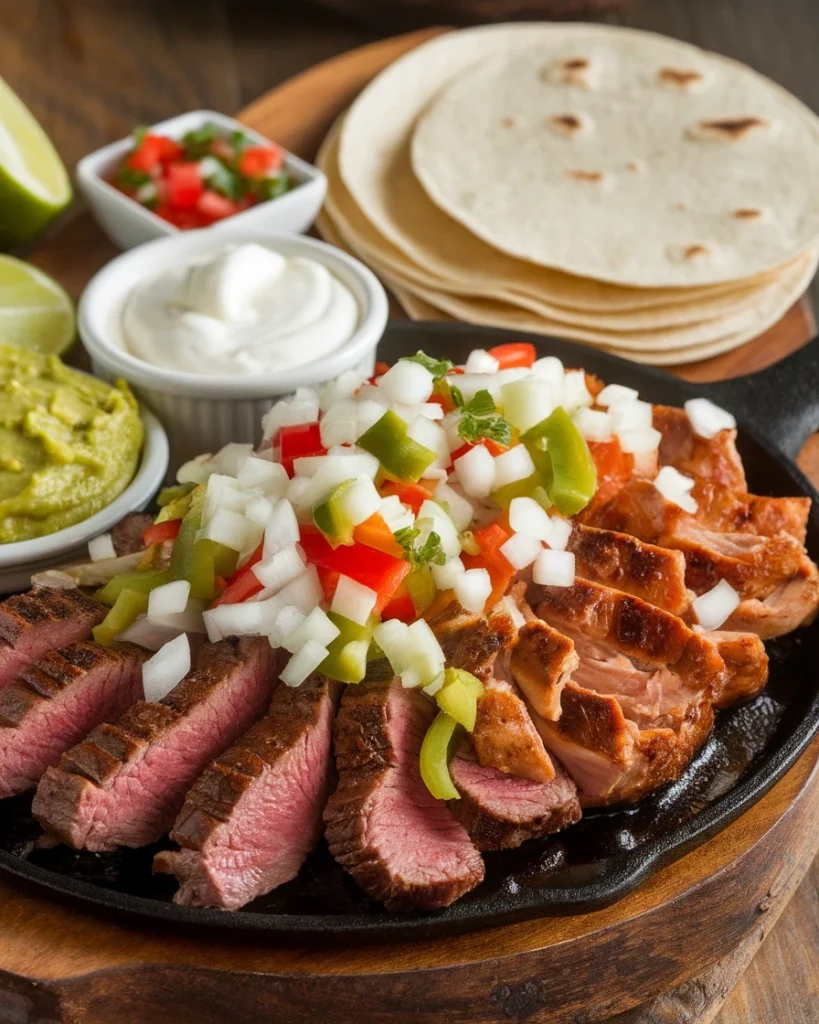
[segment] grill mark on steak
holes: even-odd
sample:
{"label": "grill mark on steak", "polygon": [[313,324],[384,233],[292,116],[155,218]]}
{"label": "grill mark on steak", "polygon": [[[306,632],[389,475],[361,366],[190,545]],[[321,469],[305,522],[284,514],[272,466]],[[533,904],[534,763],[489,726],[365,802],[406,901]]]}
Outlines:
{"label": "grill mark on steak", "polygon": [[173,823],[193,782],[211,758],[225,749],[257,720],[269,702],[274,659],[267,639],[232,638],[201,647],[195,668],[159,703],[137,702],[115,724],[96,727],[84,741],[63,755],[58,768],[48,768],[36,792],[32,812],[48,832],[73,847],[108,852],[120,845],[138,847],[156,841]]}
{"label": "grill mark on steak", "polygon": [[164,851],[155,856],[154,871],[175,874],[182,884],[173,901],[188,906],[214,906],[234,911],[296,876],[304,860],[322,833],[322,814],[329,790],[332,771],[332,722],[340,685],[316,674],[299,687],[277,686],[267,715],[206,768],[189,793],[170,836],[182,849],[178,851]]}
{"label": "grill mark on steak", "polygon": [[461,799],[448,803],[455,817],[463,826],[478,849],[484,851],[516,848],[526,841],[559,831],[580,820],[581,812],[575,785],[559,766],[552,781],[542,783],[504,773],[480,764],[471,746],[467,741],[450,764],[450,772]]}
{"label": "grill mark on steak", "polygon": [[23,669],[17,680],[0,692],[0,799],[14,795],[36,785],[48,767],[57,764],[62,753],[78,741],[93,727],[103,721],[120,715],[142,694],[141,667],[148,653],[129,643],[119,643],[106,648],[90,641],[77,641],[67,647],[46,653],[38,662]]}
{"label": "grill mark on steak", "polygon": [[335,751],[339,782],[325,809],[326,836],[332,854],[367,894],[380,901],[390,911],[444,908],[475,887],[484,878],[483,860],[445,803],[432,797],[420,776],[419,755],[422,738],[435,713],[435,706],[417,691],[404,689],[394,682],[352,685],[345,690],[335,728]]}
{"label": "grill mark on steak", "polygon": [[48,588],[35,588],[27,593],[11,596],[0,604],[0,689],[12,682],[22,668],[50,650],[60,648],[89,636],[93,627],[102,621],[107,611],[101,604],[86,596],[78,589],[59,590]]}

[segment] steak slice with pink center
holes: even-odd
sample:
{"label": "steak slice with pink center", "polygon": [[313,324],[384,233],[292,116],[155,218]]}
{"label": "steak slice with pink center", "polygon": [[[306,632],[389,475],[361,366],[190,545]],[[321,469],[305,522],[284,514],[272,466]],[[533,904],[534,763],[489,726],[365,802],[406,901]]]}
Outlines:
{"label": "steak slice with pink center", "polygon": [[267,639],[228,639],[201,647],[195,668],[159,703],[137,702],[115,724],[98,726],[84,741],[63,755],[59,767],[47,769],[33,802],[33,814],[48,832],[72,847],[102,852],[121,846],[138,847],[157,841],[172,825],[191,786],[210,760],[241,736],[262,714],[270,701],[274,658]]}
{"label": "steak slice with pink center", "polygon": [[481,766],[469,744],[464,744],[449,766],[452,778],[461,798],[449,804],[455,817],[464,827],[475,845],[481,850],[497,850],[517,847],[527,840],[556,832],[580,820],[581,812],[576,786],[559,766],[555,764],[556,774],[550,782],[541,783]]}
{"label": "steak slice with pink center", "polygon": [[46,653],[36,663],[23,669],[17,679],[0,692],[0,799],[14,795],[36,785],[48,767],[58,764],[61,754],[83,738],[89,730],[103,721],[115,719],[140,698],[142,691],[142,668],[147,652],[133,644],[121,643],[107,648],[90,641],[78,641],[66,647]]}
{"label": "steak slice with pink center", "polygon": [[154,861],[154,871],[175,874],[182,883],[173,900],[177,903],[192,906],[211,906],[235,910],[297,876],[304,859],[320,838],[323,826],[322,816],[332,777],[332,726],[340,685],[316,674],[295,689],[282,684],[276,689],[267,715],[206,768],[187,797],[170,836],[183,849],[159,852]]}
{"label": "steak slice with pink center", "polygon": [[340,783],[325,808],[326,835],[332,854],[364,891],[394,912],[446,907],[477,885],[485,876],[482,858],[446,804],[430,795],[420,775],[419,754],[424,734],[435,715],[435,706],[422,694],[393,683],[363,683],[346,689],[335,725],[335,751]]}
{"label": "steak slice with pink center", "polygon": [[64,647],[73,642],[87,638],[93,629],[105,616],[107,609],[75,588],[62,590],[47,588],[36,588],[24,594],[15,595],[0,603],[0,690],[14,680],[22,668],[35,661],[48,651]]}

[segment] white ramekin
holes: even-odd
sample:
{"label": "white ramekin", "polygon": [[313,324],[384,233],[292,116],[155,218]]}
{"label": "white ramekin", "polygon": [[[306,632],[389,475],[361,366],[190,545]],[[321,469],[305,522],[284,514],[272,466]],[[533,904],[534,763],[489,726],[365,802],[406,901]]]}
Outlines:
{"label": "white ramekin", "polygon": [[[129,137],[108,145],[84,157],[76,167],[77,183],[89,204],[94,217],[115,244],[125,250],[156,238],[177,235],[180,230],[118,190],[109,181],[117,166],[133,147],[133,139]],[[325,197],[327,185],[324,173],[285,150],[284,165],[296,186],[281,196],[256,205],[229,218],[244,227],[254,226],[262,230],[284,233],[296,233],[308,230],[317,216]],[[152,126],[153,132],[179,140],[188,131],[213,123],[228,134],[239,130],[257,144],[264,145],[271,141],[229,116],[211,110],[195,110],[169,119]]]}
{"label": "white ramekin", "polygon": [[[385,330],[389,305],[382,285],[368,268],[345,252],[317,240],[297,235],[278,235],[232,224],[229,220],[218,227],[180,233],[133,249],[114,259],[93,277],[79,301],[78,316],[79,334],[90,356],[95,374],[106,379],[124,378],[141,400],[157,414],[166,427],[170,441],[170,470],[173,474],[181,463],[204,452],[214,452],[228,442],[259,443],[262,417],[279,397],[293,392],[297,387],[316,385],[332,379],[344,371],[355,370],[367,376],[373,372],[376,346]],[[135,283],[216,252],[227,242],[255,242],[267,245],[286,256],[305,256],[322,262],[354,294],[360,309],[359,324],[354,334],[342,347],[317,361],[268,375],[231,377],[186,373],[153,366],[128,353],[122,343],[120,324],[123,304]]]}
{"label": "white ramekin", "polygon": [[168,440],[164,429],[156,417],[147,409],[139,408],[145,430],[145,438],[139,466],[133,480],[114,501],[94,515],[74,525],[45,536],[28,540],[0,545],[0,594],[27,588],[34,573],[56,565],[87,558],[87,543],[93,538],[108,531],[130,512],[141,511],[148,507],[166,475],[169,456]]}

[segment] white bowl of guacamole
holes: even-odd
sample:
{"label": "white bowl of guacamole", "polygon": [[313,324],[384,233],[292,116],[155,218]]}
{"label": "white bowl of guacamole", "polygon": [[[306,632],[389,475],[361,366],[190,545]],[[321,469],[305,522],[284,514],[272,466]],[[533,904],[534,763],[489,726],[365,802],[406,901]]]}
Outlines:
{"label": "white bowl of guacamole", "polygon": [[168,461],[168,440],[158,420],[138,405],[125,384],[112,385],[65,366],[59,359],[0,345],[0,571],[29,569],[83,547],[89,539],[107,530],[129,512],[146,507],[164,478]]}

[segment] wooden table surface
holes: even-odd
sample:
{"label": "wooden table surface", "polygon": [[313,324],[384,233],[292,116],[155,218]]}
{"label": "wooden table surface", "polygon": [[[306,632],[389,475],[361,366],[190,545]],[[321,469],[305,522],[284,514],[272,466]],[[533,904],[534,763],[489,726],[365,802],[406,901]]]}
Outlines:
{"label": "wooden table surface", "polygon": [[[132,127],[198,107],[234,112],[283,80],[321,60],[391,32],[362,28],[293,0],[286,6],[267,0],[0,0],[0,73],[23,98],[43,124],[69,167],[90,150],[127,133]],[[785,86],[814,109],[819,109],[819,76],[816,72],[816,51],[819,40],[819,5],[813,0],[638,0],[626,14],[609,19],[686,39],[745,61]],[[715,1024],[818,1024],[819,1016],[819,860],[716,1019]],[[819,448],[814,445],[811,469],[819,472]],[[685,1024],[674,1011],[661,1022]],[[813,298],[819,297],[819,285],[814,283]]]}

